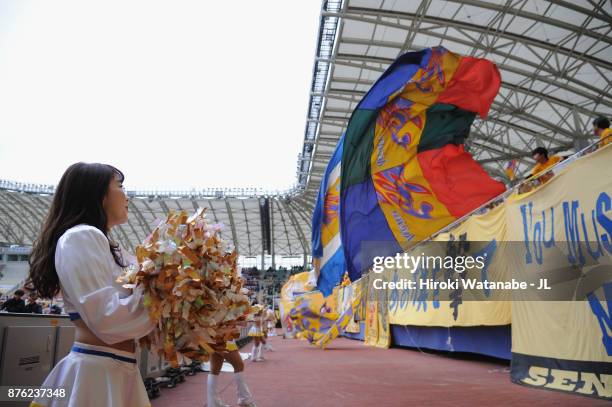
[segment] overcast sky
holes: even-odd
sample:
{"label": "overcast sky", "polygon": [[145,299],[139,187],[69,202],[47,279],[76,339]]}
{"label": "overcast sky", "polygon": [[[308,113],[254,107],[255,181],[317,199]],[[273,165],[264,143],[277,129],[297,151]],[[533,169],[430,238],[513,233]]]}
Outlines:
{"label": "overcast sky", "polygon": [[56,185],[67,166],[77,161],[103,162],[115,165],[125,173],[127,189],[183,189],[219,186],[240,187],[287,188],[295,183],[297,156],[302,146],[318,29],[321,1],[315,0],[290,2],[284,1],[91,1],[0,0],[0,179]]}

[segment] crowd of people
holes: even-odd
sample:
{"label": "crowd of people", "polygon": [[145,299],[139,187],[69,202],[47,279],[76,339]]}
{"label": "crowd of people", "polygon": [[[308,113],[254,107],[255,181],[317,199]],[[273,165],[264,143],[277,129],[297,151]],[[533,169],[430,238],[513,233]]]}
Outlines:
{"label": "crowd of people", "polygon": [[55,314],[57,315],[62,314],[62,309],[59,305],[54,304],[50,301],[40,301],[37,295],[33,291],[26,296],[25,290],[18,289],[13,293],[13,297],[0,301],[0,311],[15,313],[51,314]]}

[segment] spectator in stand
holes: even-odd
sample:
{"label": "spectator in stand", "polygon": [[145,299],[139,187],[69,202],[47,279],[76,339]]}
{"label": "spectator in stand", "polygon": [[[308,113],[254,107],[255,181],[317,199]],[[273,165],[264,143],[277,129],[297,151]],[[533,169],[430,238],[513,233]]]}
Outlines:
{"label": "spectator in stand", "polygon": [[6,310],[7,312],[20,313],[25,313],[25,303],[23,299],[24,291],[19,289],[14,292],[14,297],[8,300],[0,306],[0,310]]}
{"label": "spectator in stand", "polygon": [[42,314],[42,307],[41,305],[37,303],[37,297],[35,294],[31,294],[28,298],[28,302],[25,308],[24,312],[27,313],[31,313]]}
{"label": "spectator in stand", "polygon": [[552,171],[545,171],[565,159],[566,158],[557,155],[550,157],[546,148],[542,147],[538,147],[532,151],[532,158],[536,161],[536,165],[533,168],[530,175],[525,177],[525,181],[518,189],[519,194],[526,193],[539,186],[549,181],[554,175]]}
{"label": "spectator in stand", "polygon": [[599,148],[608,144],[612,143],[612,129],[610,129],[610,122],[608,118],[603,117],[599,117],[594,120],[593,124],[594,128],[594,134],[600,138]]}
{"label": "spectator in stand", "polygon": [[549,157],[548,150],[543,147],[538,147],[532,151],[532,158],[536,161],[536,165],[533,167],[531,175],[532,177],[538,174],[560,162],[563,158],[559,156],[555,156]]}
{"label": "spectator in stand", "polygon": [[49,314],[59,315],[62,314],[62,308],[59,306],[55,304],[54,304],[50,306],[49,310]]}

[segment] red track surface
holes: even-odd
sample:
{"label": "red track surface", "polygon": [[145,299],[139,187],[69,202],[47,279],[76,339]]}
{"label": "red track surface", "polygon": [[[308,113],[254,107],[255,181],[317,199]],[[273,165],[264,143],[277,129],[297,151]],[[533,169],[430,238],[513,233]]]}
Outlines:
{"label": "red track surface", "polygon": [[[447,406],[519,406],[524,407],[547,406],[610,406],[610,402],[557,392],[525,387],[510,383],[508,365],[494,361],[468,360],[443,355],[422,353],[416,350],[402,349],[383,350],[364,346],[362,342],[343,338],[335,340],[325,352],[315,348],[303,341],[271,337],[271,342],[276,351],[265,353],[266,361],[258,363],[246,362],[245,375],[259,407],[324,407],[357,406],[362,407]],[[163,389],[160,397],[151,401],[154,407],[183,407],[204,406],[207,373],[201,373],[172,389]],[[226,403],[236,405],[235,387],[231,373],[221,373],[220,384],[221,396]],[[250,351],[252,345],[248,344],[242,351]]]}

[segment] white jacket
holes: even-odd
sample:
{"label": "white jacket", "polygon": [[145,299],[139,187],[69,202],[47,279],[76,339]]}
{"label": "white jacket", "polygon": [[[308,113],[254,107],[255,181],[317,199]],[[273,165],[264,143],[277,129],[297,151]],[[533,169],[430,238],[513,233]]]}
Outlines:
{"label": "white jacket", "polygon": [[58,241],[55,254],[55,264],[61,287],[66,312],[73,315],[77,314],[97,337],[107,344],[112,344],[131,339],[136,339],[146,335],[154,328],[154,324],[149,318],[147,310],[144,308],[142,290],[137,288],[132,293],[115,281],[122,272],[122,268],[116,264],[109,248],[109,242],[104,234],[95,227],[82,224],[67,230]]}

